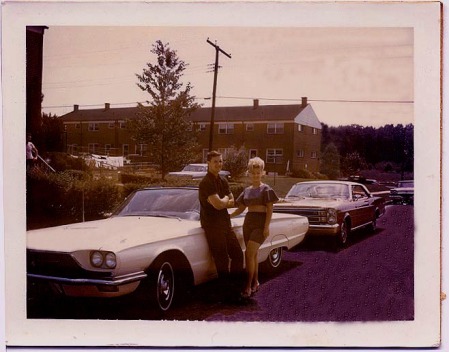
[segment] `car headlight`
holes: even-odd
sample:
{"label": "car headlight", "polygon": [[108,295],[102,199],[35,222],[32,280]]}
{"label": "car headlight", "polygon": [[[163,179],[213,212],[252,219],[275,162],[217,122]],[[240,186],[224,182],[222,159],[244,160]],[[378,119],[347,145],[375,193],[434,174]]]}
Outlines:
{"label": "car headlight", "polygon": [[337,223],[337,213],[336,209],[330,208],[328,209],[327,210],[327,222],[332,225]]}
{"label": "car headlight", "polygon": [[101,252],[97,251],[91,253],[90,258],[91,264],[95,267],[101,267],[103,263],[103,256]]}
{"label": "car headlight", "polygon": [[90,261],[93,266],[97,268],[106,268],[111,269],[115,268],[117,263],[116,260],[116,256],[113,252],[97,251],[93,251],[90,255]]}
{"label": "car headlight", "polygon": [[106,254],[105,259],[105,263],[106,267],[111,268],[111,269],[116,267],[117,262],[116,261],[116,257],[114,253],[110,252]]}

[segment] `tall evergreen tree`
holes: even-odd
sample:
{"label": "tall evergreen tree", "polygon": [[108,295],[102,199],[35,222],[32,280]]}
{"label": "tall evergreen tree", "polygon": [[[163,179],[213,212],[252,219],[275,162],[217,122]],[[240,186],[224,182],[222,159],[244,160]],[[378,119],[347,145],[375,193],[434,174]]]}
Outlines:
{"label": "tall evergreen tree", "polygon": [[177,56],[176,51],[171,49],[168,43],[164,44],[159,40],[154,43],[150,52],[156,56],[155,63],[148,62],[141,75],[136,73],[138,80],[137,84],[140,89],[149,93],[151,100],[147,101],[148,107],[140,104],[137,118],[129,121],[129,127],[133,136],[137,142],[148,145],[150,158],[158,165],[163,179],[168,172],[177,170],[197,157],[199,151],[196,136],[191,125],[186,118],[189,114],[200,106],[194,102],[195,97],[190,95],[192,87],[190,82],[185,85],[180,81],[187,64]]}

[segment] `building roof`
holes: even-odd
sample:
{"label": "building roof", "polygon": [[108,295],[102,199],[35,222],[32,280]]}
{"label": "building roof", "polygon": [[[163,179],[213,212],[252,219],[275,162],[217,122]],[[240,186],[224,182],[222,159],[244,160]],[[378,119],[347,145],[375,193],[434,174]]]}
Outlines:
{"label": "building roof", "polygon": [[[214,122],[250,122],[273,121],[294,121],[301,124],[321,129],[321,125],[312,108],[309,104],[304,106],[300,104],[293,105],[269,105],[221,107],[215,107]],[[135,117],[138,110],[138,107],[115,108],[106,107],[99,109],[78,109],[77,107],[71,112],[60,117],[65,122],[109,121],[131,119]],[[211,116],[211,107],[200,108],[193,112],[190,117],[193,122],[201,123],[202,122],[206,123],[210,122]]]}

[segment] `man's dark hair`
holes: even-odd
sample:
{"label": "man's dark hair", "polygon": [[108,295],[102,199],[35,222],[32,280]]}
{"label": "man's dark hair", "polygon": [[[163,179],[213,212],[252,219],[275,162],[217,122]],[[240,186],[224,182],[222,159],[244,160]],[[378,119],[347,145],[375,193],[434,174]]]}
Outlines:
{"label": "man's dark hair", "polygon": [[211,161],[211,159],[215,157],[223,155],[220,152],[216,151],[211,151],[207,153],[207,161]]}

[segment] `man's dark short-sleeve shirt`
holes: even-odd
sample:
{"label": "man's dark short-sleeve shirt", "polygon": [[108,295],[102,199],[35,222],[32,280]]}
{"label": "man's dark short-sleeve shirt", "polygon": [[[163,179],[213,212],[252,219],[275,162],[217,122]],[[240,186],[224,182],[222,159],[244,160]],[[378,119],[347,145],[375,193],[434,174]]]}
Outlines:
{"label": "man's dark short-sleeve shirt", "polygon": [[229,213],[226,208],[219,210],[215,209],[207,200],[209,196],[216,194],[221,198],[230,194],[230,189],[227,180],[221,176],[216,177],[211,173],[209,171],[199,184],[199,199],[201,207],[200,213],[201,223],[202,227],[209,226],[221,226],[230,221]]}

